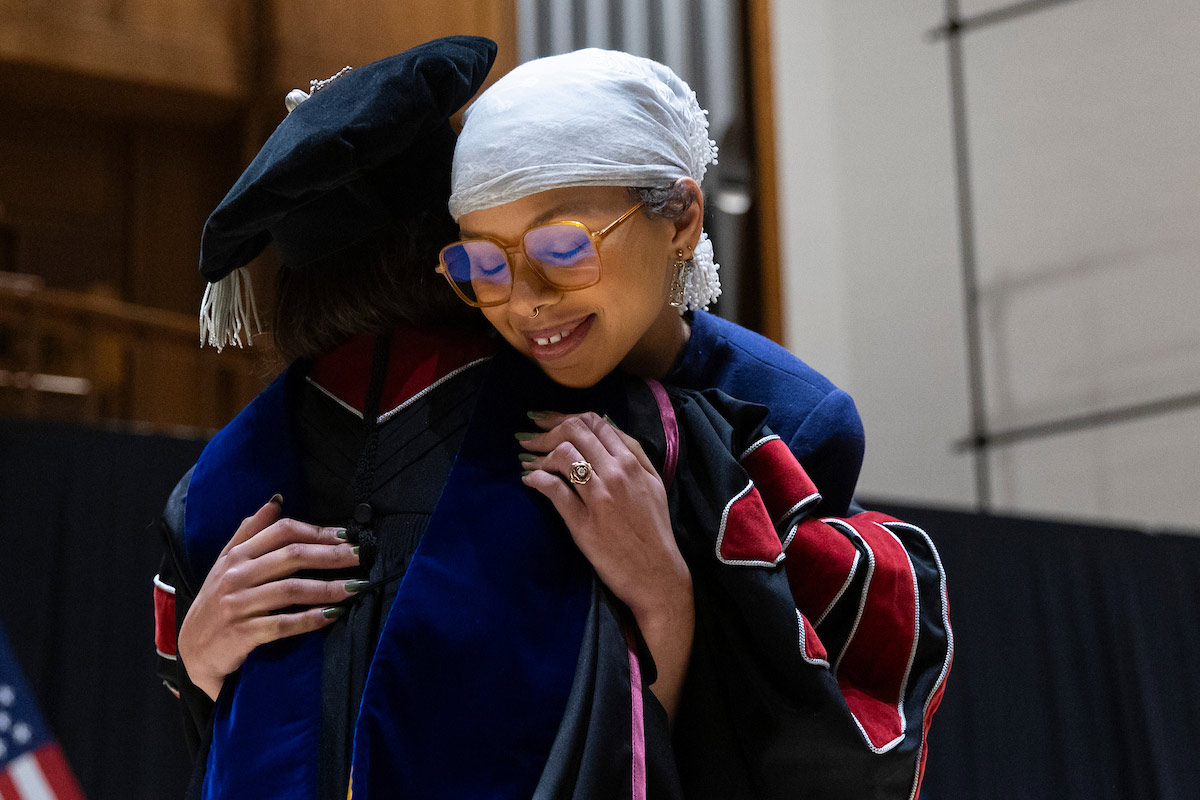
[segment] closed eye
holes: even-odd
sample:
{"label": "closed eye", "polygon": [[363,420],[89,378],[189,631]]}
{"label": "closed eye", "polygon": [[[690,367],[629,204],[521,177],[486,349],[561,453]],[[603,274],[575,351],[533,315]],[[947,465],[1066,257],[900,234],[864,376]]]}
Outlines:
{"label": "closed eye", "polygon": [[552,251],[547,254],[547,258],[560,261],[564,261],[576,258],[588,248],[585,242],[579,245],[566,251]]}
{"label": "closed eye", "polygon": [[490,267],[485,264],[478,264],[477,268],[480,273],[486,276],[490,276],[499,273],[505,269],[507,265],[503,260]]}

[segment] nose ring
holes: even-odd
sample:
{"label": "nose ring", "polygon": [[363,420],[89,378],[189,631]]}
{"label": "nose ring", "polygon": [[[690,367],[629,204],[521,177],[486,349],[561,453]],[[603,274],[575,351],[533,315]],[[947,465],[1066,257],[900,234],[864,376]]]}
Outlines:
{"label": "nose ring", "polygon": [[529,318],[535,318],[539,315],[540,311],[540,306],[535,306],[533,310],[533,314],[529,315]]}

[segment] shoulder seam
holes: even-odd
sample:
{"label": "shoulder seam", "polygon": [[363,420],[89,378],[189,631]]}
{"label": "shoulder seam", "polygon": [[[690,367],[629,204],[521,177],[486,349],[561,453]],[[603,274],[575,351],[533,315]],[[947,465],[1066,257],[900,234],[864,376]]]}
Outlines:
{"label": "shoulder seam", "polygon": [[[829,387],[836,391],[842,391],[822,374],[821,376],[829,386],[824,386],[812,382],[809,378],[798,371],[788,369],[781,365],[764,359],[759,355],[749,350],[741,344],[721,333],[717,333],[714,338],[745,355],[753,359],[758,363],[774,371],[791,376],[802,381],[807,385],[815,389],[823,391],[826,395],[830,394]],[[766,341],[782,350],[787,354],[820,375],[816,370],[780,344],[768,339]]]}

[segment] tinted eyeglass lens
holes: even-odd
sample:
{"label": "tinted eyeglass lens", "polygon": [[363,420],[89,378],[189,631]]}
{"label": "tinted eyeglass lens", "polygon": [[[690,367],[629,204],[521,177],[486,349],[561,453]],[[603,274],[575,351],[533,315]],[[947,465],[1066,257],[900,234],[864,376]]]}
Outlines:
{"label": "tinted eyeglass lens", "polygon": [[442,261],[450,277],[462,292],[473,301],[484,303],[502,302],[509,297],[511,281],[506,254],[500,247],[490,241],[463,241],[447,247],[442,253]]}
{"label": "tinted eyeglass lens", "polygon": [[523,242],[526,254],[539,266],[548,281],[561,288],[590,285],[596,281],[599,273],[599,258],[590,234],[581,224],[568,222],[548,225],[532,229],[525,234]]}

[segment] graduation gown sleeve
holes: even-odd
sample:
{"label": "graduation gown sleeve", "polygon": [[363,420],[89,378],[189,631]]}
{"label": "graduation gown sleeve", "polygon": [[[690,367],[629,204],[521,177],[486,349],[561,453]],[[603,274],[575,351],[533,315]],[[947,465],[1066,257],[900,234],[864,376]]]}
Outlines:
{"label": "graduation gown sleeve", "polygon": [[190,680],[183,662],[179,659],[176,646],[178,632],[199,587],[199,582],[188,569],[183,541],[185,501],[191,476],[190,469],[177,484],[157,525],[163,539],[164,554],[154,581],[156,672],[164,686],[180,700],[185,738],[194,757],[201,749],[208,733],[213,706],[212,700]]}
{"label": "graduation gown sleeve", "polygon": [[821,494],[786,444],[765,426],[765,409],[732,400],[719,392],[673,393],[678,429],[678,470],[669,494],[678,541],[693,573],[696,610],[695,645],[673,736],[676,762],[685,797],[790,797],[911,799],[917,795],[925,759],[925,738],[951,663],[952,647],[944,574],[936,550],[921,529],[870,511],[846,518],[814,516]]}

